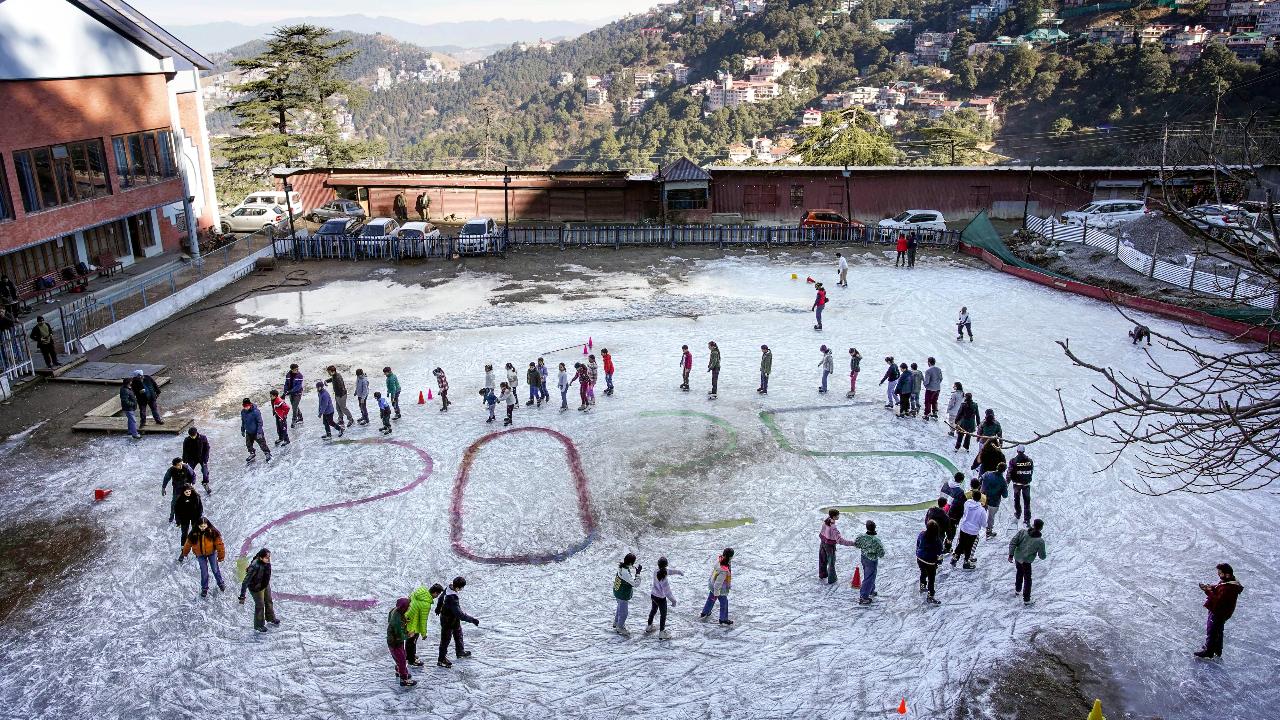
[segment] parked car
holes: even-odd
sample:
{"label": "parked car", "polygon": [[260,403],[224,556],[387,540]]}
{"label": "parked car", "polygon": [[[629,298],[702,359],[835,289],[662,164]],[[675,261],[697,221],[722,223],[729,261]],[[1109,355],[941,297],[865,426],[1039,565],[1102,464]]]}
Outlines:
{"label": "parked car", "polygon": [[246,196],[239,207],[255,205],[277,205],[292,211],[294,218],[300,217],[303,213],[303,205],[301,195],[296,191],[289,192],[287,199],[285,191],[260,191]]}
{"label": "parked car", "polygon": [[805,212],[799,223],[800,228],[817,227],[844,227],[849,226],[858,228],[865,227],[864,223],[857,220],[852,220],[831,209],[813,209]]}
{"label": "parked car", "polygon": [[331,201],[313,209],[307,217],[316,223],[338,218],[357,218],[362,219],[366,217],[366,213],[361,205],[354,201],[338,199]]}
{"label": "parked car", "polygon": [[287,224],[287,211],[279,206],[271,205],[243,205],[222,217],[220,226],[223,233],[241,232],[274,231],[283,229]]}
{"label": "parked car", "polygon": [[315,232],[315,236],[322,236],[332,238],[347,238],[354,237],[362,226],[362,219],[353,217],[346,218],[337,218],[325,221]]}
{"label": "parked car", "polygon": [[412,240],[439,239],[441,235],[439,229],[429,222],[412,221],[404,224],[397,233],[396,237],[402,240]]}
{"label": "parked car", "polygon": [[461,254],[482,254],[488,252],[490,244],[499,234],[494,219],[487,217],[475,217],[468,220],[459,231],[457,239],[457,251]]}
{"label": "parked car", "polygon": [[911,209],[907,210],[892,218],[880,220],[878,227],[884,228],[926,230],[937,230],[942,231],[947,229],[944,216],[940,211],[932,210]]}
{"label": "parked car", "polygon": [[1253,225],[1253,220],[1248,211],[1238,205],[1230,204],[1203,204],[1186,209],[1181,215],[1194,226],[1211,234],[1217,235],[1229,232],[1233,234],[1248,233]]}
{"label": "parked car", "polygon": [[1143,200],[1123,199],[1096,200],[1073,211],[1064,212],[1061,217],[1064,223],[1101,228],[1107,228],[1122,223],[1140,219],[1150,213]]}
{"label": "parked car", "polygon": [[392,218],[380,217],[371,220],[363,226],[358,235],[359,240],[382,240],[394,238],[397,232],[400,228],[398,221]]}

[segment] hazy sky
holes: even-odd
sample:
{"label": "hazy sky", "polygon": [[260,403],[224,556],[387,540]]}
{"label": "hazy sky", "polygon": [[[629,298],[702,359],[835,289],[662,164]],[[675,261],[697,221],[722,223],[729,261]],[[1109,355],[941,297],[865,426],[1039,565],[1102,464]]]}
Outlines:
{"label": "hazy sky", "polygon": [[128,0],[139,10],[161,24],[182,25],[220,21],[230,21],[245,24],[259,24],[292,17],[355,14],[396,17],[419,23],[465,20],[510,19],[600,21],[649,8],[658,4],[658,0],[508,0],[362,0],[358,3],[345,0],[176,0]]}

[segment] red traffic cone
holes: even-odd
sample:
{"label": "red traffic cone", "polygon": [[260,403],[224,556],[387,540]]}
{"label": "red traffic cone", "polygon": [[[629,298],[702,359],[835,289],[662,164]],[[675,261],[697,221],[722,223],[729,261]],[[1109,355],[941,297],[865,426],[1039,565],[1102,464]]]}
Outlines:
{"label": "red traffic cone", "polygon": [[583,348],[583,353],[581,353],[585,355],[589,354],[588,351],[588,349],[586,345],[584,345]]}
{"label": "red traffic cone", "polygon": [[815,283],[815,280],[811,277],[806,276],[806,283],[811,284]]}
{"label": "red traffic cone", "polygon": [[94,498],[95,502],[99,502],[104,500],[111,494],[112,490],[108,489],[94,489]]}
{"label": "red traffic cone", "polygon": [[904,697],[900,703],[897,710],[898,714],[903,715],[907,714],[907,707],[906,702]]}
{"label": "red traffic cone", "polygon": [[418,401],[418,404],[425,404],[426,400],[422,391],[420,390]]}
{"label": "red traffic cone", "polygon": [[855,589],[859,589],[862,585],[862,581],[860,573],[860,567],[855,567],[855,571],[853,576],[851,580],[851,588]]}
{"label": "red traffic cone", "polygon": [[593,339],[589,336],[588,346],[589,348],[593,348]]}
{"label": "red traffic cone", "polygon": [[427,400],[431,400],[433,399],[433,395],[431,390],[429,389],[428,388],[426,396]]}

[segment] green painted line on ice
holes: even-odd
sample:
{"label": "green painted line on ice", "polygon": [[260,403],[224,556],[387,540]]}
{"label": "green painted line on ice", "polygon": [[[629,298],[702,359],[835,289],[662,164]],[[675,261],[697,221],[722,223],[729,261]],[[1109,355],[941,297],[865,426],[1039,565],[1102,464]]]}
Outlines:
{"label": "green painted line on ice", "polygon": [[[702,419],[724,430],[728,437],[728,442],[721,448],[683,463],[676,464],[660,465],[652,470],[641,491],[647,506],[655,481],[673,474],[712,468],[718,461],[727,457],[739,448],[738,432],[729,422],[717,416],[701,412],[686,410],[667,410],[665,411],[644,411],[638,414],[642,417],[688,417]],[[661,528],[677,532],[693,532],[707,530],[725,529],[754,523],[755,519],[751,517],[744,517],[668,526]]]}

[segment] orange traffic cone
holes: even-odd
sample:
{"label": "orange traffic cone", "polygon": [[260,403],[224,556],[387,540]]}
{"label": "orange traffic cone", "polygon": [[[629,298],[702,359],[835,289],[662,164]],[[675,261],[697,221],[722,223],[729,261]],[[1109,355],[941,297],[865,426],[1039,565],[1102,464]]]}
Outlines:
{"label": "orange traffic cone", "polygon": [[806,279],[806,283],[811,284],[815,283],[815,280],[811,277],[807,276]]}
{"label": "orange traffic cone", "polygon": [[583,348],[583,354],[585,355],[589,354],[588,351],[588,349],[586,345],[584,345]]}
{"label": "orange traffic cone", "polygon": [[95,502],[99,502],[104,500],[111,494],[112,490],[108,489],[94,489],[94,498]]}
{"label": "orange traffic cone", "polygon": [[433,395],[431,390],[429,389],[428,388],[427,393],[426,397],[428,401],[433,399]]}
{"label": "orange traffic cone", "polygon": [[422,391],[420,391],[419,395],[418,404],[425,404],[426,400]]}
{"label": "orange traffic cone", "polygon": [[862,583],[860,572],[860,567],[855,567],[855,571],[853,576],[851,580],[851,588],[858,589],[861,587]]}
{"label": "orange traffic cone", "polygon": [[903,715],[907,714],[907,707],[906,702],[904,697],[900,703],[897,710],[898,714]]}

